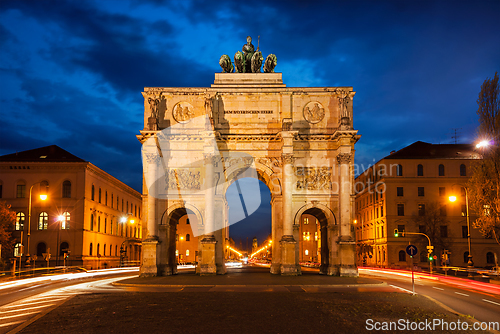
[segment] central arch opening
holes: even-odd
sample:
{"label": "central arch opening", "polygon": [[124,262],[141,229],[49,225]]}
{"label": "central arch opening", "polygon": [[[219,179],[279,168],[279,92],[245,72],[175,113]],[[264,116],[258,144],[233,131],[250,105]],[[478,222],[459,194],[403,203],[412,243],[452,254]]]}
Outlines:
{"label": "central arch opening", "polygon": [[[258,183],[258,190],[254,187],[250,188],[248,184],[257,182],[254,178],[246,177],[234,181],[228,188],[225,195],[228,206],[228,214],[229,236],[228,245],[226,254],[226,262],[229,263],[228,268],[230,268],[232,262],[239,261],[247,262],[265,266],[270,265],[272,258],[272,247],[270,246],[272,239],[271,192],[267,185],[259,178]],[[252,212],[248,212],[247,208],[257,208]],[[247,189],[252,189],[250,193],[243,194]]]}
{"label": "central arch opening", "polygon": [[329,261],[328,230],[328,219],[324,212],[319,208],[313,207],[304,211],[301,216],[299,230],[299,263],[306,266],[319,267],[321,274],[326,274],[328,269]]}

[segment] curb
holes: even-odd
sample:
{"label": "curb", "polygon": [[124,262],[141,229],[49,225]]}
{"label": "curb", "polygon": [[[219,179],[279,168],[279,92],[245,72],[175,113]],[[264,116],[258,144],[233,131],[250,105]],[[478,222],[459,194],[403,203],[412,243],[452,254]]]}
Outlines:
{"label": "curb", "polygon": [[379,283],[359,284],[347,284],[327,285],[323,285],[285,284],[263,285],[254,284],[246,285],[220,285],[216,284],[208,285],[179,285],[157,284],[143,284],[123,283],[113,282],[112,284],[113,286],[136,287],[155,287],[178,288],[186,288],[201,287],[220,288],[225,287],[229,288],[258,287],[266,288],[275,287],[296,287],[319,288],[323,287],[330,288],[347,288],[368,287],[366,288],[375,287],[379,287],[388,286],[388,284],[384,282]]}

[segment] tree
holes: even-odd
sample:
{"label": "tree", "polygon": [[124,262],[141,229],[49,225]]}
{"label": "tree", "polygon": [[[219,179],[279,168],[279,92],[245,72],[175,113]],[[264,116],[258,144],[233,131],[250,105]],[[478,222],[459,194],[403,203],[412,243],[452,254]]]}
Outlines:
{"label": "tree", "polygon": [[479,229],[483,235],[495,238],[500,245],[500,131],[500,122],[499,77],[497,72],[493,79],[486,79],[482,85],[477,102],[479,107],[477,113],[479,117],[479,123],[478,132],[480,140],[484,140],[488,141],[489,145],[478,148],[484,159],[476,161],[472,166],[472,175],[468,183],[469,195],[469,205],[471,210],[477,214],[477,219],[473,222],[473,226]]}
{"label": "tree", "polygon": [[[439,250],[450,249],[451,232],[448,228],[448,221],[445,216],[441,214],[441,205],[437,202],[431,202],[426,205],[422,211],[422,215],[413,216],[412,219],[419,227],[419,232],[426,234],[429,238],[433,247],[434,245],[434,254]],[[422,236],[415,237],[418,243],[424,250],[428,244],[428,242],[426,238]]]}
{"label": "tree", "polygon": [[10,209],[10,205],[5,203],[4,201],[0,201],[0,244],[1,250],[0,267],[5,267],[6,264],[9,263],[9,259],[13,256],[14,242],[15,242],[12,231],[13,233],[16,217],[16,213]]}

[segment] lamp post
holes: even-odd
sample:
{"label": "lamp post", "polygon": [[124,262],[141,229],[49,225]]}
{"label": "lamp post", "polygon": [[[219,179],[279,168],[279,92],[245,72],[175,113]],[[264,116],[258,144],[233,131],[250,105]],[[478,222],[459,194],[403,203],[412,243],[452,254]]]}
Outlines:
{"label": "lamp post", "polygon": [[[471,234],[469,210],[468,203],[468,191],[466,187],[462,187],[465,191],[466,209],[466,218],[467,228],[468,250],[468,260],[467,265],[468,273],[468,277],[473,277],[472,273],[472,269],[474,268],[471,251]],[[449,199],[451,202],[455,202],[458,198],[455,196],[450,196]]]}
{"label": "lamp post", "polygon": [[[123,266],[123,262],[125,257],[126,251],[126,245],[124,248],[124,246],[126,242],[131,240],[131,239],[135,238],[135,234],[132,236],[128,237],[127,235],[127,231],[125,231],[125,239],[122,243],[120,247],[120,267]],[[132,213],[127,213],[127,216],[124,216],[120,218],[120,223],[122,223],[122,232],[124,227],[126,228],[128,226],[125,224],[129,223],[133,225],[135,223],[135,219],[133,218],[128,218],[128,216],[132,216]]]}
{"label": "lamp post", "polygon": [[[41,184],[43,181],[42,182],[38,182],[33,184],[30,188],[29,195],[29,206],[28,210],[29,214],[28,221],[27,245],[27,258],[31,257],[30,256],[30,230],[31,222],[32,202],[32,192],[33,186],[37,184]],[[46,189],[46,192],[40,194],[40,199],[44,202],[47,198],[47,194],[48,186],[47,184],[45,191]]]}

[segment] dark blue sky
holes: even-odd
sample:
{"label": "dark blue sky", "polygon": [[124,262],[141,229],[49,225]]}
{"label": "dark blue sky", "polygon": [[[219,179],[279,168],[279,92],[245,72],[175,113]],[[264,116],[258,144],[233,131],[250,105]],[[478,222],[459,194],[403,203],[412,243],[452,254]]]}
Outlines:
{"label": "dark blue sky", "polygon": [[232,55],[241,48],[247,35],[259,40],[264,55],[275,53],[278,59],[277,72],[282,72],[286,86],[353,86],[357,93],[354,102],[354,126],[363,137],[356,146],[356,163],[365,167],[389,153],[418,140],[434,143],[452,143],[453,128],[459,128],[459,143],[475,141],[477,98],[482,82],[500,69],[500,1],[258,1],[148,1],[144,0],[94,1],[41,1],[1,0],[0,5],[0,108],[1,115],[0,155],[55,144],[92,163],[135,188],[141,191],[141,171],[140,144],[135,137],[142,128],[143,100],[141,93],[144,87],[211,86],[215,72],[221,72],[218,61],[222,54]]}

